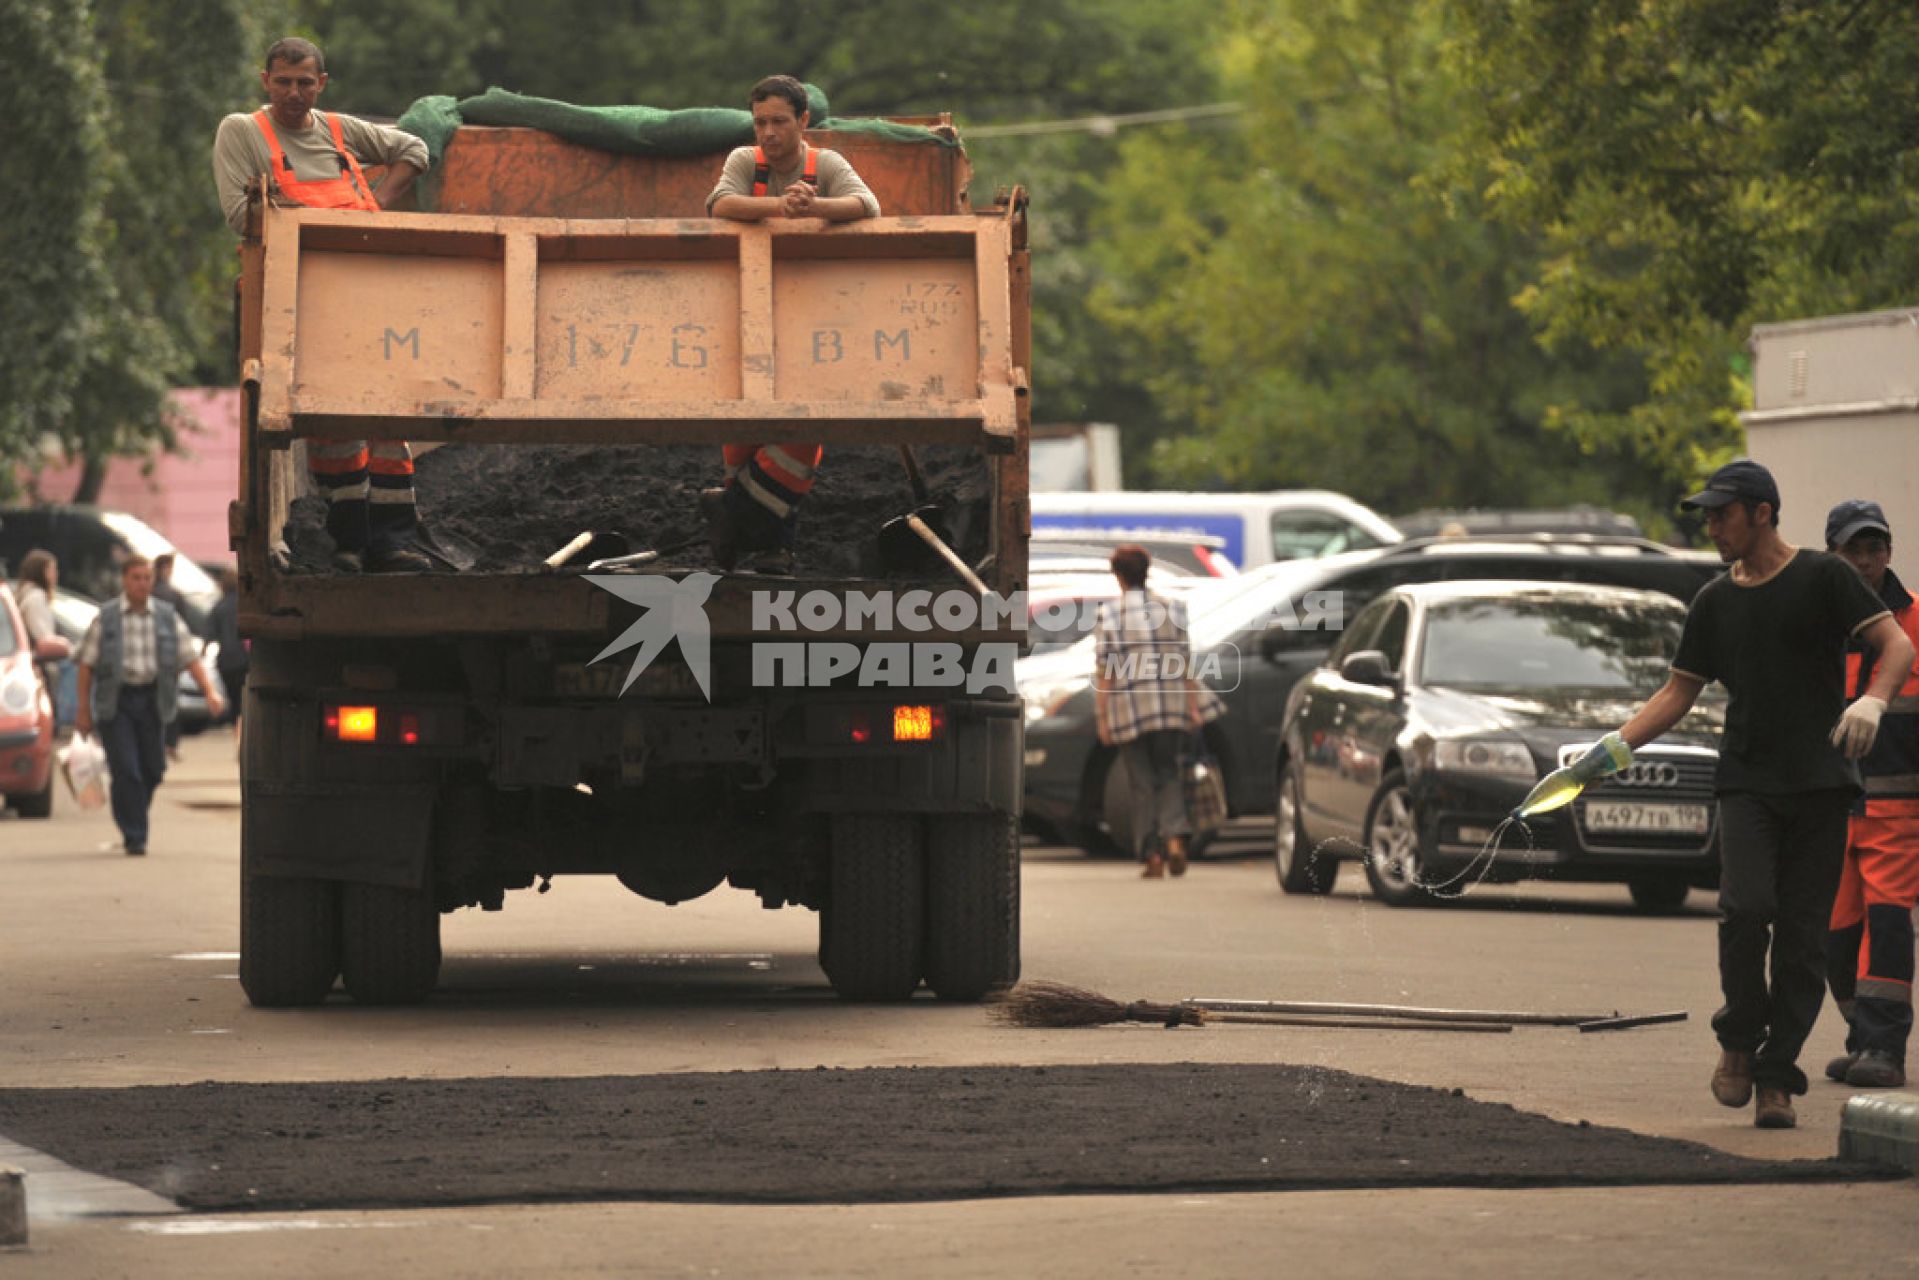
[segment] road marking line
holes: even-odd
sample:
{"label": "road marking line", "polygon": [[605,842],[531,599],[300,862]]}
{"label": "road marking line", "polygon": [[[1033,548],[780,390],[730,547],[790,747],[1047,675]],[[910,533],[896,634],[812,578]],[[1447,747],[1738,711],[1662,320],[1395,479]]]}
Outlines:
{"label": "road marking line", "polygon": [[279,1231],[352,1230],[361,1229],[405,1229],[432,1225],[428,1223],[323,1221],[304,1219],[255,1219],[190,1218],[170,1221],[142,1221],[128,1224],[126,1229],[139,1233],[168,1236],[200,1236],[261,1233]]}
{"label": "road marking line", "polygon": [[0,1164],[16,1165],[27,1174],[26,1183],[29,1221],[59,1221],[79,1218],[182,1213],[180,1206],[146,1188],[78,1170],[49,1155],[0,1137]]}

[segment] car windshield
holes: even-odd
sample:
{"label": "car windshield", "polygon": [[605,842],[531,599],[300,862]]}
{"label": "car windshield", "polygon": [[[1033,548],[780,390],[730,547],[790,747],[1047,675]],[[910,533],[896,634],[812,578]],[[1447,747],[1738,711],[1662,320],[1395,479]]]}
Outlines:
{"label": "car windshield", "polygon": [[1528,597],[1435,602],[1426,615],[1420,678],[1428,686],[1521,693],[1584,690],[1648,694],[1664,683],[1686,613],[1682,607],[1665,597]]}
{"label": "car windshield", "polygon": [[210,576],[189,558],[179,552],[166,538],[137,518],[120,512],[101,512],[101,520],[125,539],[134,552],[151,560],[163,554],[175,555],[172,583],[181,593],[190,597],[219,596],[220,589]]}

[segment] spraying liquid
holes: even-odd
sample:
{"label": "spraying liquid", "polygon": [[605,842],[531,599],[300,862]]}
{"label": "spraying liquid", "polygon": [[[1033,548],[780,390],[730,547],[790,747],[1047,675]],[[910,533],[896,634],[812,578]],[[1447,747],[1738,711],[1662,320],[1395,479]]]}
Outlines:
{"label": "spraying liquid", "polygon": [[1609,733],[1572,764],[1554,771],[1539,782],[1511,816],[1520,819],[1532,817],[1566,806],[1593,782],[1625,769],[1633,760],[1631,748],[1617,731]]}

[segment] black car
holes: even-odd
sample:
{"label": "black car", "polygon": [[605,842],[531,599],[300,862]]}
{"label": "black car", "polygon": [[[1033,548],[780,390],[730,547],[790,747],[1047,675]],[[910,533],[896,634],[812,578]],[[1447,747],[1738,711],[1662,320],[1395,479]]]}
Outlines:
{"label": "black car", "polygon": [[1276,870],[1283,890],[1313,894],[1331,891],[1341,859],[1361,859],[1374,894],[1391,905],[1411,905],[1454,894],[1482,878],[1498,883],[1530,878],[1625,882],[1642,909],[1674,909],[1692,887],[1717,883],[1717,809],[1712,785],[1725,700],[1709,693],[1673,731],[1639,751],[1632,766],[1586,791],[1567,807],[1527,821],[1529,833],[1510,828],[1494,846],[1495,831],[1541,776],[1576,757],[1664,683],[1686,613],[1677,600],[1656,593],[1595,586],[1486,581],[1398,587],[1359,613],[1325,663],[1296,685],[1286,703],[1277,765]]}
{"label": "black car", "polygon": [[[1314,559],[1279,562],[1215,583],[1203,583],[1186,593],[1195,661],[1202,679],[1223,696],[1229,712],[1206,728],[1206,747],[1220,763],[1232,815],[1273,813],[1281,715],[1292,684],[1319,665],[1358,612],[1383,593],[1407,583],[1490,578],[1592,583],[1654,590],[1685,602],[1724,567],[1710,554],[1674,550],[1636,539],[1536,536],[1519,539],[1434,538]],[[1099,851],[1126,846],[1129,809],[1124,771],[1112,768],[1115,752],[1096,743],[1091,686],[1091,639],[1074,647],[1022,660],[1018,677],[1027,717],[1025,823],[1035,834]]]}

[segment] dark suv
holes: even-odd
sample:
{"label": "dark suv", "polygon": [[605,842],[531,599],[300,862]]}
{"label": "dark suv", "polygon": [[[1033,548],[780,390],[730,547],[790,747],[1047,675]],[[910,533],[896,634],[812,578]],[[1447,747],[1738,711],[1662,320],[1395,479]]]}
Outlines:
{"label": "dark suv", "polygon": [[[1320,664],[1352,618],[1383,593],[1410,583],[1488,579],[1583,583],[1655,590],[1685,603],[1724,566],[1710,553],[1678,551],[1638,539],[1541,535],[1517,538],[1430,538],[1318,559],[1280,562],[1187,593],[1195,669],[1226,701],[1229,713],[1206,727],[1206,744],[1222,767],[1230,812],[1237,815],[1273,812],[1281,715],[1292,685]],[[1126,783],[1123,771],[1111,768],[1116,754],[1096,742],[1091,685],[1093,657],[1090,639],[1068,649],[1023,660],[1019,667],[1020,690],[1026,703],[1025,821],[1029,831],[1098,851],[1128,845]]]}

